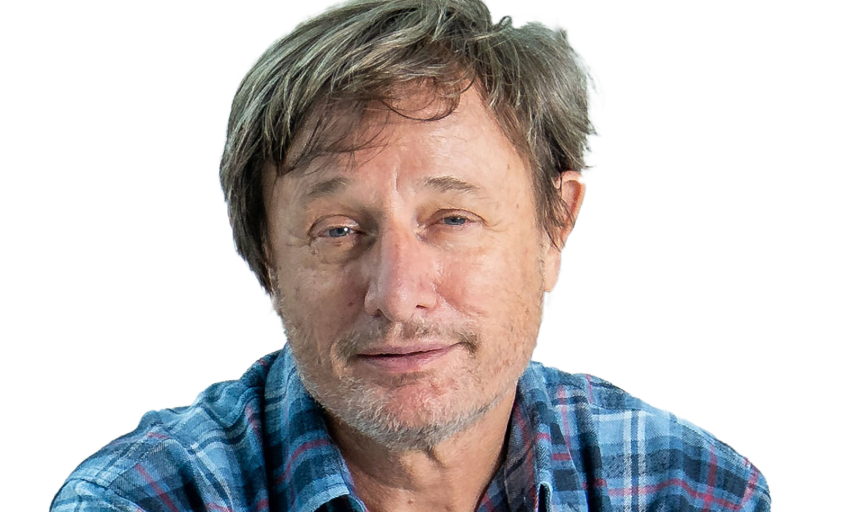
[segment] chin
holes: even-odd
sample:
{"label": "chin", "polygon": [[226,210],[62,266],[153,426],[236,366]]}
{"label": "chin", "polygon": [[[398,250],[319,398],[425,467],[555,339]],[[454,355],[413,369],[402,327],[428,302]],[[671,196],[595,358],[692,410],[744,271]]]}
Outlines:
{"label": "chin", "polygon": [[[356,434],[393,451],[425,450],[434,447],[454,435],[467,429],[499,403],[504,393],[498,396],[475,399],[478,394],[471,389],[463,389],[456,386],[442,386],[416,382],[393,389],[351,379],[343,380],[333,387],[315,385],[303,376],[303,381],[309,392],[337,424]],[[444,392],[439,394],[441,388]]]}
{"label": "chin", "polygon": [[458,403],[459,408],[450,407],[451,403],[413,403],[407,404],[397,403],[387,400],[375,403],[364,398],[362,406],[346,406],[340,410],[346,415],[331,411],[342,423],[355,432],[393,451],[422,450],[430,449],[473,425],[498,403],[499,397],[483,404],[477,403],[462,408],[462,402]]}

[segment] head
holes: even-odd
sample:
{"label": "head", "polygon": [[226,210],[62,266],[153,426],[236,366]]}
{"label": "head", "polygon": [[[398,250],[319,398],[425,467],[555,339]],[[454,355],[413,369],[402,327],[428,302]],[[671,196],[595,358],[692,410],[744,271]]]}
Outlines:
{"label": "head", "polygon": [[233,103],[220,173],[237,247],[275,303],[282,318],[299,371],[308,390],[338,422],[391,448],[430,446],[469,426],[512,392],[534,349],[540,322],[543,293],[553,287],[558,276],[561,247],[574,222],[584,191],[580,174],[590,126],[587,115],[586,75],[563,35],[536,24],[514,29],[506,18],[494,25],[485,6],[479,0],[379,0],[349,3],[302,24],[267,50],[244,79]]}

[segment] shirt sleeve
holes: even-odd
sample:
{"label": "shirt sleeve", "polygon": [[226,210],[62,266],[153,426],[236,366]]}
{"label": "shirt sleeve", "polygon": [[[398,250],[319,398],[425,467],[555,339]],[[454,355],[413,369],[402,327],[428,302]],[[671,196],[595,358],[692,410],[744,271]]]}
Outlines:
{"label": "shirt sleeve", "polygon": [[771,499],[768,486],[764,477],[753,465],[753,470],[752,474],[747,484],[747,489],[741,507],[741,512],[770,512],[771,508]]}
{"label": "shirt sleeve", "polygon": [[55,496],[50,508],[50,512],[146,512],[144,509],[128,500],[118,496],[111,490],[84,480],[68,480]]}

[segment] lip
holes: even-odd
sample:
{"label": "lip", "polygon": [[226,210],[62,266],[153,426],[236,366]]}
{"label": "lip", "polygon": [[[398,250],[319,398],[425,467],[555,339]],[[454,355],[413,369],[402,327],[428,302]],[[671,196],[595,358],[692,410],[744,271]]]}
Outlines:
{"label": "lip", "polygon": [[426,345],[383,347],[366,351],[356,356],[358,361],[372,366],[377,370],[394,373],[400,373],[413,372],[422,370],[431,363],[451,353],[459,344],[448,345],[442,344],[436,345]]}

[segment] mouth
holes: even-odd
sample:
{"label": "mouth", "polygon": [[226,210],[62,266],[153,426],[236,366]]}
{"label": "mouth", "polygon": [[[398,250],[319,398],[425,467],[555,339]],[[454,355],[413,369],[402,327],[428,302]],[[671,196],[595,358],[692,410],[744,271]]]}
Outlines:
{"label": "mouth", "polygon": [[459,344],[448,345],[412,347],[406,346],[386,347],[370,350],[355,356],[358,362],[372,366],[378,371],[394,373],[403,373],[414,372],[422,370],[432,363],[446,356],[457,348]]}

